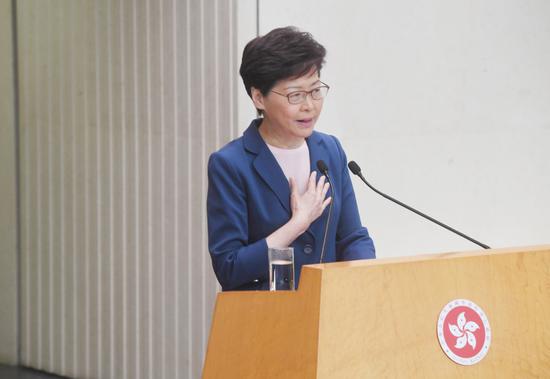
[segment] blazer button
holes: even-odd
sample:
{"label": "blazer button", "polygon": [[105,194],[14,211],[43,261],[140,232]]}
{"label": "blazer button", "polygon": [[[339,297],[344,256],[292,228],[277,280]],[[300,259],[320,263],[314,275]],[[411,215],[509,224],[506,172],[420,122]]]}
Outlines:
{"label": "blazer button", "polygon": [[308,244],[305,245],[303,250],[305,254],[311,254],[313,251],[312,245]]}

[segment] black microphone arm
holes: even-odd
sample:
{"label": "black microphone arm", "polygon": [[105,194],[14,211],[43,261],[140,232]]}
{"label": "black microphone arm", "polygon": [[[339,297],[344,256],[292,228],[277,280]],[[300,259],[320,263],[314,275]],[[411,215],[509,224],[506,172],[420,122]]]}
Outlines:
{"label": "black microphone arm", "polygon": [[333,204],[335,200],[333,195],[334,191],[331,180],[328,174],[328,167],[323,160],[318,160],[316,163],[317,167],[322,174],[326,177],[329,183],[332,196],[331,203],[330,201],[328,216],[325,225],[324,235],[322,245],[320,259],[319,263],[322,263],[323,261],[325,251],[326,241],[332,210]]}
{"label": "black microphone arm", "polygon": [[358,176],[367,186],[375,192],[387,199],[417,214],[442,227],[480,246],[485,249],[490,249],[489,246],[478,241],[451,227],[421,212],[384,193],[378,190],[366,181],[364,177],[361,172],[361,169],[355,161],[351,161],[348,163],[348,167],[354,175]]}

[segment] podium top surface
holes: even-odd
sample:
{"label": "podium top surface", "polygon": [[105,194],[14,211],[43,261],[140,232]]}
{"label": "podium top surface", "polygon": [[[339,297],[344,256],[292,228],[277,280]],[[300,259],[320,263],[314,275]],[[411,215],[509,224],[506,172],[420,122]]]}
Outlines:
{"label": "podium top surface", "polygon": [[438,260],[464,258],[479,257],[505,254],[526,253],[531,252],[550,251],[550,245],[535,245],[524,247],[511,247],[490,249],[486,250],[482,249],[478,249],[470,251],[451,252],[426,254],[402,257],[380,258],[365,260],[334,262],[318,264],[314,264],[303,266],[314,269],[335,269],[357,267],[384,265],[399,263],[406,263],[419,262],[433,260]]}

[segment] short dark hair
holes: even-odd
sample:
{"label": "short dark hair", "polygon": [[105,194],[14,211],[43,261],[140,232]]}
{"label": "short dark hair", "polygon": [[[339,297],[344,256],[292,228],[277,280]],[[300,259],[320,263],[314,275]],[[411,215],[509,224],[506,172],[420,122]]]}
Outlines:
{"label": "short dark hair", "polygon": [[320,73],[326,53],[326,49],[314,39],[310,33],[302,32],[295,27],[289,26],[274,29],[265,35],[255,38],[248,43],[243,51],[240,73],[249,96],[251,96],[251,87],[257,88],[263,95],[267,95],[274,86],[276,82],[280,80],[298,78],[308,73],[314,68]]}

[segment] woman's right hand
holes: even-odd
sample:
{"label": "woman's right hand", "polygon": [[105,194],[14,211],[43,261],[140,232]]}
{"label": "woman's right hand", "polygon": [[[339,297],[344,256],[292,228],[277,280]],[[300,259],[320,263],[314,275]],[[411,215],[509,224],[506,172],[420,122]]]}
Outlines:
{"label": "woman's right hand", "polygon": [[331,197],[325,198],[329,188],[329,183],[325,181],[325,177],[323,176],[316,182],[317,173],[314,170],[310,175],[306,191],[301,196],[298,192],[296,183],[294,179],[290,177],[289,182],[291,193],[291,197],[290,201],[292,213],[292,220],[299,226],[302,231],[302,233],[306,231],[310,224],[320,216],[331,201]]}

